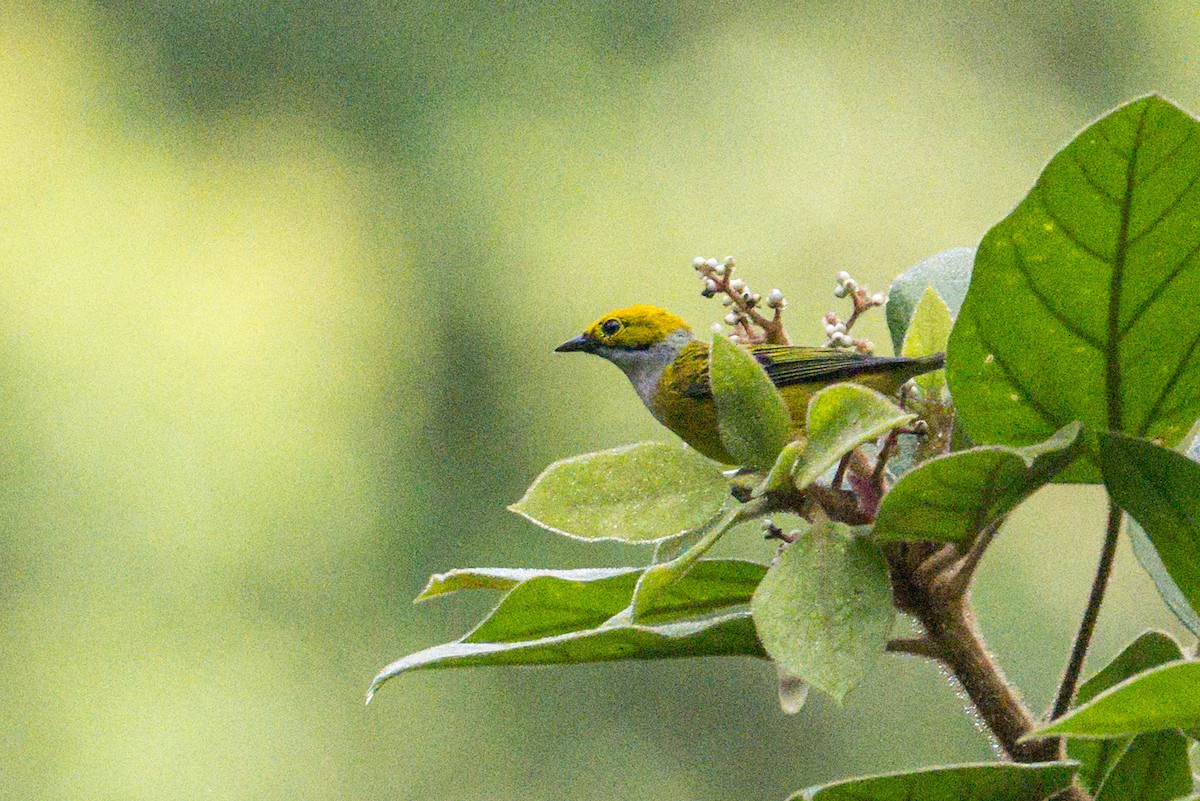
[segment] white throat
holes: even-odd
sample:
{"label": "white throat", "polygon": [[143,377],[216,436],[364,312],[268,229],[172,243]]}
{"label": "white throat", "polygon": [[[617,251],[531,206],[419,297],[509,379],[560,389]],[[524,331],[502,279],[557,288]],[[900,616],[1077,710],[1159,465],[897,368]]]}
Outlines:
{"label": "white throat", "polygon": [[680,328],[668,335],[663,341],[642,350],[625,350],[606,348],[600,354],[621,368],[633,385],[638,395],[649,410],[654,413],[653,403],[663,371],[679,354],[682,349],[694,339],[692,332],[685,328]]}

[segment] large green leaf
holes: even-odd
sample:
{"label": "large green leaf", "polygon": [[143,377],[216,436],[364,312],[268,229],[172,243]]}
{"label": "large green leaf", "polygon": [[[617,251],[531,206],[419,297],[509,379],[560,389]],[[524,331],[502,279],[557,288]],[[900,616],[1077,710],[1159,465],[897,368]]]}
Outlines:
{"label": "large green leaf", "polygon": [[[629,606],[641,569],[624,567],[620,573],[582,578],[564,577],[553,571],[526,579],[509,592],[487,618],[462,639],[467,642],[511,642],[536,639],[599,626]],[[639,622],[656,623],[699,617],[730,607],[747,604],[768,568],[760,564],[738,560],[701,560],[683,577],[648,604]]]}
{"label": "large green leaf", "polygon": [[547,467],[519,501],[508,508],[547,529],[567,536],[588,540],[612,539],[633,542],[651,542],[673,537],[709,523],[720,512],[728,494],[728,484],[716,464],[680,444],[646,442],[561,460]]}
{"label": "large green leaf", "polygon": [[1187,738],[1179,731],[1165,730],[1138,735],[1130,742],[1106,776],[1095,794],[1095,801],[1169,801],[1193,790]]}
{"label": "large green leaf", "polygon": [[807,443],[796,460],[792,475],[796,487],[803,490],[854,448],[914,419],[915,415],[904,411],[881,393],[857,384],[843,383],[826,387],[813,396],[809,404],[806,423]]}
{"label": "large green leaf", "polygon": [[[1087,703],[1105,690],[1152,667],[1181,659],[1183,655],[1179,645],[1170,635],[1157,631],[1148,631],[1141,635],[1099,672],[1080,685],[1075,700],[1076,705]],[[1079,779],[1084,788],[1094,792],[1100,785],[1113,766],[1125,754],[1133,738],[1123,737],[1114,739],[1100,740],[1071,739],[1067,745],[1067,756],[1080,762]]]}
{"label": "large green leaf", "polygon": [[734,344],[725,336],[718,334],[714,337],[710,354],[710,371],[712,390],[716,406],[721,443],[740,465],[763,471],[769,470],[788,441],[791,423],[787,407],[763,368],[748,351]]}
{"label": "large green leaf", "polygon": [[823,522],[784,549],[753,595],[751,608],[760,639],[773,660],[788,673],[813,685],[839,700],[862,679],[873,660],[884,650],[893,622],[894,612],[887,564],[877,546],[867,537],[855,536],[847,525]]}
{"label": "large green leaf", "polygon": [[373,680],[368,691],[367,703],[383,683],[399,674],[414,670],[491,665],[574,664],[633,659],[659,659],[704,656],[766,656],[755,635],[753,623],[748,612],[737,612],[712,618],[653,626],[627,624],[607,626],[534,640],[511,643],[487,643],[455,642],[434,647],[409,655],[387,666]]}
{"label": "large green leaf", "polygon": [[804,790],[792,797],[792,801],[1043,801],[1071,784],[1077,766],[1072,761],[1033,764],[997,763],[974,764],[929,768],[917,771],[845,780]]}
{"label": "large green leaf", "polygon": [[1035,732],[1031,736],[1059,735],[1087,738],[1111,738],[1169,729],[1189,729],[1200,727],[1200,662],[1173,662],[1153,668],[1117,685]]}
{"label": "large green leaf", "polygon": [[886,317],[895,353],[899,353],[915,309],[928,288],[934,288],[953,314],[957,314],[967,293],[975,257],[975,248],[956,247],[934,255],[909,268],[894,280],[889,290],[886,311]]}
{"label": "large green leaf", "polygon": [[[1200,466],[1186,456],[1146,441],[1117,434],[1100,433],[1100,461],[1106,486],[1113,499],[1140,524],[1142,531],[1152,544],[1157,559],[1141,557],[1169,605],[1185,623],[1196,624],[1196,610],[1200,610]],[[1144,545],[1138,541],[1139,532],[1133,534],[1135,546]],[[1165,572],[1165,577],[1157,569],[1160,564]]]}
{"label": "large green leaf", "polygon": [[998,521],[1067,466],[1077,455],[1080,427],[1078,423],[1070,423],[1041,444],[1021,448],[1002,446],[983,446],[933,459],[906,473],[884,498],[874,526],[876,538],[954,541],[972,538],[984,528]]}
{"label": "large green leaf", "polygon": [[[1177,444],[1200,413],[1200,316],[1195,309],[1200,281],[1200,123],[1161,97],[1150,96],[1121,107],[1087,128],[1049,162],[1032,191],[1007,218],[992,228],[980,245],[969,290],[949,343],[947,375],[957,408],[974,442],[1018,445],[1041,441],[1071,420],[1082,420],[1089,431],[1116,430]],[[1095,482],[1099,473],[1089,461],[1079,460],[1061,479]]]}
{"label": "large green leaf", "polygon": [[[949,307],[933,287],[927,287],[912,316],[901,350],[901,356],[916,358],[945,351],[953,323],[952,315]],[[924,397],[940,400],[946,387],[945,370],[941,369],[917,376],[913,379]]]}

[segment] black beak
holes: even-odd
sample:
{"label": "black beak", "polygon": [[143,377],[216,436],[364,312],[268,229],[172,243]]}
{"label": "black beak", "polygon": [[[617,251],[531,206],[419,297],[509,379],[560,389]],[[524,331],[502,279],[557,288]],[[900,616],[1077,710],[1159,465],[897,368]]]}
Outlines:
{"label": "black beak", "polygon": [[571,352],[575,351],[592,352],[594,347],[593,342],[584,334],[567,341],[555,348],[555,352]]}

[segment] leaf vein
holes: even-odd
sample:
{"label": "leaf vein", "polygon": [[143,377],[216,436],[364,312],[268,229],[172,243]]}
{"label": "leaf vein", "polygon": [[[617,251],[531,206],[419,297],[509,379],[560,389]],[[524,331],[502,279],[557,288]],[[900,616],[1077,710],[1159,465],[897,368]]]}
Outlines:
{"label": "leaf vein", "polygon": [[1076,322],[1068,317],[1052,305],[1051,299],[1036,284],[1023,255],[1019,247],[1014,244],[1015,262],[1018,273],[1022,276],[1033,295],[1051,315],[1056,320],[1070,332],[1098,350],[1103,350],[1103,343],[1096,337],[1084,329]]}
{"label": "leaf vein", "polygon": [[1200,171],[1197,171],[1184,188],[1160,213],[1148,226],[1128,241],[1127,246],[1131,247],[1144,238],[1152,233],[1166,220],[1182,201],[1195,187],[1200,178]]}
{"label": "leaf vein", "polygon": [[1145,436],[1150,426],[1158,419],[1168,395],[1172,392],[1182,377],[1187,367],[1192,360],[1200,343],[1200,330],[1198,330],[1189,345],[1184,356],[1182,357],[1163,388],[1139,430],[1139,436]]}
{"label": "leaf vein", "polygon": [[1191,261],[1200,251],[1200,240],[1196,245],[1182,258],[1176,266],[1154,289],[1138,307],[1118,333],[1120,339],[1128,334],[1145,313],[1157,300],[1169,286],[1187,267]]}
{"label": "leaf vein", "polygon": [[1114,261],[1113,257],[1104,254],[1084,242],[1076,232],[1066,224],[1063,220],[1050,206],[1044,196],[1044,192],[1038,191],[1037,196],[1043,210],[1052,223],[1060,229],[1070,242],[1080,250],[1105,264],[1112,265]]}
{"label": "leaf vein", "polygon": [[1072,157],[1075,164],[1084,178],[1086,183],[1094,189],[1098,195],[1111,202],[1114,206],[1119,206],[1121,202],[1119,198],[1114,196],[1094,178],[1083,160],[1077,152],[1072,151]]}

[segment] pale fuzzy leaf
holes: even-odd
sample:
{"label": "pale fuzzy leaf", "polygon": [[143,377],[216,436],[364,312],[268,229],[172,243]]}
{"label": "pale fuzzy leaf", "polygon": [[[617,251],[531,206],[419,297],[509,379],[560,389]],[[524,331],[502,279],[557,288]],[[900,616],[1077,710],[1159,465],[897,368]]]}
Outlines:
{"label": "pale fuzzy leaf", "polygon": [[681,445],[657,442],[647,442],[575,457],[553,463],[537,478],[522,499],[508,508],[552,532],[584,540],[616,540],[651,543],[680,535],[710,522],[720,513],[728,493],[728,484],[715,463]]}
{"label": "pale fuzzy leaf", "polygon": [[784,549],[753,595],[751,608],[761,641],[773,660],[785,671],[809,683],[840,701],[846,693],[861,681],[873,660],[883,652],[895,618],[887,565],[877,546],[866,537],[856,536],[843,524],[827,522],[817,525]]}
{"label": "pale fuzzy leaf", "polygon": [[734,344],[725,336],[718,334],[713,337],[710,355],[710,376],[722,444],[739,465],[763,471],[768,471],[789,439],[791,420],[785,403],[762,367],[748,351]]}

